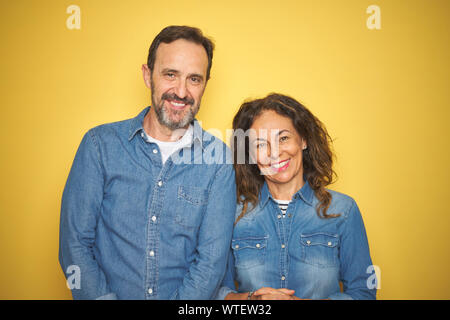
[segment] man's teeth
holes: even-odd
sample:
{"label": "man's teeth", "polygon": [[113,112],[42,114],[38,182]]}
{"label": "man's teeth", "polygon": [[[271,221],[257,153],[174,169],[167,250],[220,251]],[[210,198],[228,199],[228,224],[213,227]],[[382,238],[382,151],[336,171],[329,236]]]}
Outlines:
{"label": "man's teeth", "polygon": [[286,165],[288,161],[288,160],[281,162],[277,164],[274,164],[271,166],[275,168],[278,169]]}
{"label": "man's teeth", "polygon": [[172,101],[171,102],[172,104],[177,107],[184,107],[185,105],[185,103],[179,103]]}

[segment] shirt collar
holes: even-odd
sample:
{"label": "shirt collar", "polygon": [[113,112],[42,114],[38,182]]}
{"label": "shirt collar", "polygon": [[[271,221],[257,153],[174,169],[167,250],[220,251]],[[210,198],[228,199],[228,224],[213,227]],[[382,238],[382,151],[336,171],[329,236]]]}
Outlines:
{"label": "shirt collar", "polygon": [[[307,181],[305,180],[303,187],[294,194],[293,198],[296,199],[300,198],[301,199],[307,204],[310,206],[313,206],[314,192]],[[274,199],[272,195],[271,195],[266,182],[264,182],[262,189],[261,187],[260,197],[260,201],[261,207],[264,207],[269,199],[270,198]]]}
{"label": "shirt collar", "polygon": [[[149,111],[151,107],[149,107],[151,106],[147,107],[139,113],[136,117],[132,119],[130,126],[129,132],[129,136],[128,140],[131,141],[135,135],[139,132],[143,130],[143,121],[145,117]],[[196,119],[194,119],[192,125],[193,123],[193,143],[199,143],[200,147],[204,150],[203,143],[203,130],[200,125]]]}

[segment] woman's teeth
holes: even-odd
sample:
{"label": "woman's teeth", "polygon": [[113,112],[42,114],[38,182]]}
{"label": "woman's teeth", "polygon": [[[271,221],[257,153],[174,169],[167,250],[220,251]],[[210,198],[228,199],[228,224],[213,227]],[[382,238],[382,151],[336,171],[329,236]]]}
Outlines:
{"label": "woman's teeth", "polygon": [[280,162],[276,164],[272,164],[272,167],[276,169],[278,169],[284,166],[288,163],[289,160],[285,160],[285,161]]}

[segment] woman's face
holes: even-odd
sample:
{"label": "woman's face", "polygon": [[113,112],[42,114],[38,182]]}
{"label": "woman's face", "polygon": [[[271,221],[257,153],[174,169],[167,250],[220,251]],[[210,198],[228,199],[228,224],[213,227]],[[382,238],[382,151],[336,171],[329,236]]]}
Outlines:
{"label": "woman's face", "polygon": [[264,176],[268,184],[273,183],[279,184],[292,183],[297,183],[303,180],[303,174],[302,151],[307,146],[305,141],[297,132],[290,118],[280,115],[274,111],[269,110],[264,112],[255,119],[250,131],[250,149],[252,158],[257,165]]}

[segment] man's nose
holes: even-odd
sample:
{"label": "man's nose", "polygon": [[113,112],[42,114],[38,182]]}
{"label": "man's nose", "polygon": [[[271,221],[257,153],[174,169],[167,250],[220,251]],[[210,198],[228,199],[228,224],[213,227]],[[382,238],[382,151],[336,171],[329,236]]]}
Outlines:
{"label": "man's nose", "polygon": [[178,97],[182,99],[186,97],[187,93],[187,91],[186,84],[184,80],[180,79],[177,83],[175,89],[175,93]]}

